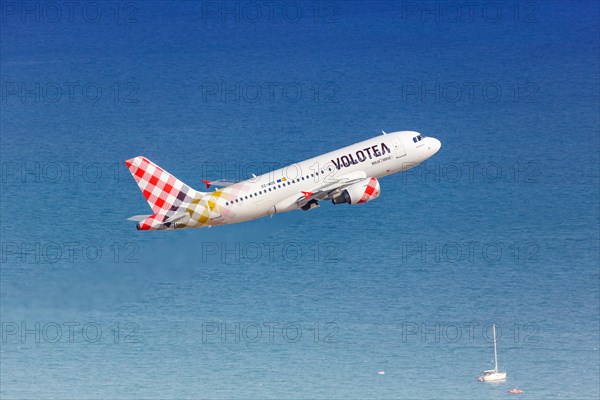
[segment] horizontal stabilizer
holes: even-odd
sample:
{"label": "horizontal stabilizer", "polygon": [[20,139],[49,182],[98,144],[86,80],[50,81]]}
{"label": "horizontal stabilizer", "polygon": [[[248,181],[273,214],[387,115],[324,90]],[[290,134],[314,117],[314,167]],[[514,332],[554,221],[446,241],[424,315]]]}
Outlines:
{"label": "horizontal stabilizer", "polygon": [[212,181],[208,180],[202,180],[202,181],[206,186],[206,188],[210,188],[211,186],[220,187],[226,187],[234,184],[239,183],[239,181],[225,180],[227,179],[222,179],[220,180],[216,180]]}
{"label": "horizontal stabilizer", "polygon": [[138,222],[143,220],[151,216],[152,215],[138,215],[130,217],[126,220]]}

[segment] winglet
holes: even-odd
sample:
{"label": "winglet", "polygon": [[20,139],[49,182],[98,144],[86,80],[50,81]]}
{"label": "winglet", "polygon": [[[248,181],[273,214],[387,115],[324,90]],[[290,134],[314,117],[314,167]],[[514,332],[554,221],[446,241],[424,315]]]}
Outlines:
{"label": "winglet", "polygon": [[203,183],[205,183],[207,189],[210,188],[211,184],[212,183],[208,180],[202,180]]}
{"label": "winglet", "polygon": [[308,192],[302,191],[300,192],[303,193],[304,196],[307,201],[310,197],[311,197],[313,193],[312,192]]}

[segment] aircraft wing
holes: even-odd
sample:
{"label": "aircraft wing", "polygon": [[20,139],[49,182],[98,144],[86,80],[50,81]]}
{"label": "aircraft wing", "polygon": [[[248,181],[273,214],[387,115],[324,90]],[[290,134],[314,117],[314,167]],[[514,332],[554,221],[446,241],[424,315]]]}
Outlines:
{"label": "aircraft wing", "polygon": [[337,196],[347,187],[357,182],[367,178],[366,174],[362,171],[356,172],[328,179],[330,181],[321,184],[313,188],[309,191],[303,192],[301,196],[298,196],[296,203],[298,207],[302,207],[311,200],[329,200]]}

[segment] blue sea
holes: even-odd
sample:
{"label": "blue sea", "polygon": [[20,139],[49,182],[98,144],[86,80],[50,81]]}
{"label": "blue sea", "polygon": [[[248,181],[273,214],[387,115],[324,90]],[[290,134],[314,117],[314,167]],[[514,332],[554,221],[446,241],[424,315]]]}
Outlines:
{"label": "blue sea", "polygon": [[[5,399],[231,399],[502,399],[514,386],[524,390],[523,399],[596,399],[600,397],[599,134],[599,3],[594,1],[445,2],[441,1],[298,2],[195,1],[68,2],[2,1],[0,11],[1,303],[0,398]],[[199,191],[204,179],[243,179],[378,135],[382,131],[415,130],[442,140],[441,152],[415,169],[381,179],[382,196],[364,205],[331,205],[222,228],[141,232],[126,218],[151,211],[122,161],[142,154]],[[498,329],[498,363],[509,374],[506,383],[486,384],[475,381],[482,370],[493,368],[492,324]]]}

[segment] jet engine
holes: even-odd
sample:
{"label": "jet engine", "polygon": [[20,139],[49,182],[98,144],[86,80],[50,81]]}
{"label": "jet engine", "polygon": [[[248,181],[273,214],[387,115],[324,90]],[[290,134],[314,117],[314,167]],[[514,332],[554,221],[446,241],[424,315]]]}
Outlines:
{"label": "jet engine", "polygon": [[374,177],[370,177],[355,183],[349,186],[341,192],[342,193],[332,199],[332,204],[341,204],[345,203],[352,204],[358,204],[367,202],[376,199],[380,194],[380,186],[378,180]]}

